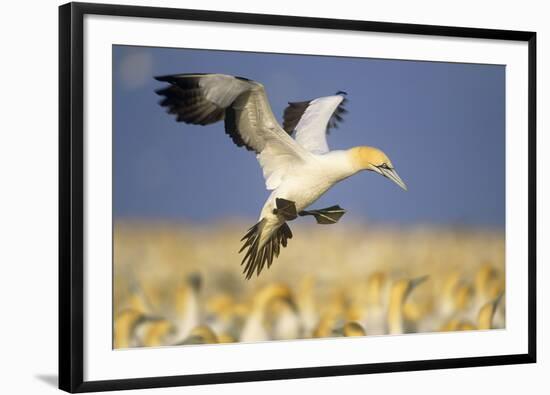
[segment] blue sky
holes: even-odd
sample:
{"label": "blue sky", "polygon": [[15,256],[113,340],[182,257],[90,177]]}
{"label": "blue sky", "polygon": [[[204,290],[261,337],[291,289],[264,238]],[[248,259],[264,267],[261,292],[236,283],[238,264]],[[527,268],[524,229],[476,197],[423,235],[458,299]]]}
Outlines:
{"label": "blue sky", "polygon": [[156,75],[195,72],[215,72],[242,76],[262,82],[266,88],[274,113],[280,117],[288,101],[301,101],[332,94],[340,90],[348,92],[348,112],[341,127],[330,134],[329,145],[334,149],[344,149],[358,145],[377,146],[386,152],[410,190],[406,193],[388,180],[373,173],[364,172],[337,185],[313,206],[321,208],[338,203],[349,211],[343,220],[398,224],[471,225],[485,227],[503,227],[505,218],[505,66],[487,65],[252,53],[179,49],[113,46],[114,168],[113,208],[115,219],[127,219],[211,222],[219,219],[243,217],[254,222],[267,196],[260,168],[253,153],[237,148],[224,133],[223,122],[207,126],[179,124],[158,105],[159,98],[153,91],[164,85],[152,79]]}

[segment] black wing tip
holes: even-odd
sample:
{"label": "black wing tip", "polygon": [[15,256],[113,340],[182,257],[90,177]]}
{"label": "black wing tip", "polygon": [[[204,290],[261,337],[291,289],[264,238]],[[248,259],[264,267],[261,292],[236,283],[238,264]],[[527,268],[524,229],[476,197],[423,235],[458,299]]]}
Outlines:
{"label": "black wing tip", "polygon": [[163,88],[155,89],[154,91],[157,95],[162,96],[168,96],[170,94],[169,89],[170,86],[164,86]]}
{"label": "black wing tip", "polygon": [[241,135],[238,129],[236,120],[235,111],[232,107],[228,107],[225,111],[224,124],[225,129],[225,133],[231,138],[234,144],[238,147],[245,147],[248,151],[252,151],[257,152],[252,146],[248,145]]}
{"label": "black wing tip", "polygon": [[313,99],[311,100],[300,101],[292,102],[288,102],[288,105],[292,107],[300,107],[309,105],[309,104]]}
{"label": "black wing tip", "polygon": [[289,102],[283,113],[283,128],[289,135],[292,134],[300,120],[310,104],[311,100],[306,101],[294,102]]}
{"label": "black wing tip", "polygon": [[[201,86],[201,80],[205,77],[215,75],[212,73],[182,73],[178,74],[153,76],[153,78],[158,81],[167,83],[169,84],[155,90],[156,95],[162,96],[158,103],[161,107],[166,108],[166,113],[176,115],[176,121],[196,125],[209,125],[224,120],[225,126],[225,131],[239,148],[245,146],[247,150],[257,152],[239,132],[237,119],[235,116],[235,111],[231,106],[223,107],[211,101],[207,98],[204,90]],[[252,81],[243,77],[225,76],[245,81]]]}
{"label": "black wing tip", "polygon": [[166,113],[176,115],[176,121],[191,124],[204,126],[215,123],[221,120],[225,117],[225,109],[218,106],[214,103],[208,101],[201,90],[199,83],[201,76],[196,74],[187,74],[156,76],[154,78],[159,81],[168,83],[168,84],[153,91],[161,98],[158,103],[161,107],[166,108]]}
{"label": "black wing tip", "polygon": [[163,76],[154,76],[153,78],[158,81],[163,82],[170,82],[173,78],[173,76],[169,75],[165,75]]}
{"label": "black wing tip", "polygon": [[[315,99],[311,100],[298,102],[289,102],[283,113],[283,129],[290,135],[293,133],[300,120],[312,101]],[[338,123],[343,122],[341,115],[347,113],[347,111],[344,106],[347,104],[347,98],[348,92],[340,90],[335,93],[343,98],[332,115],[327,125],[326,133],[330,135],[330,130],[338,128]]]}
{"label": "black wing tip", "polygon": [[161,82],[166,82],[173,83],[177,81],[178,79],[189,78],[214,74],[215,73],[180,73],[178,74],[174,74],[157,76],[153,76],[154,79]]}
{"label": "black wing tip", "polygon": [[331,129],[338,129],[340,124],[345,120],[342,116],[348,112],[345,107],[348,101],[347,96],[347,92],[343,91],[339,91],[335,94],[342,97],[341,101],[333,113],[328,123],[326,131],[327,135],[330,134]]}

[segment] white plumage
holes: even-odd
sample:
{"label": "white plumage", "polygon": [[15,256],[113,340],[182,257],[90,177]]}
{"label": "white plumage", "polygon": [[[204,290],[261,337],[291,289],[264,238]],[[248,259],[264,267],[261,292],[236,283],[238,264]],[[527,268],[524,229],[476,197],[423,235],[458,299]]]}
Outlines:
{"label": "white plumage", "polygon": [[311,101],[304,112],[296,126],[295,131],[295,140],[303,147],[307,150],[316,154],[326,154],[329,150],[326,135],[327,126],[332,116],[344,99],[343,95],[339,94],[332,96],[322,97]]}
{"label": "white plumage", "polygon": [[[168,112],[177,115],[177,121],[205,125],[224,120],[226,132],[237,146],[243,146],[256,153],[258,161],[262,169],[267,189],[272,191],[260,214],[259,221],[244,237],[245,242],[241,251],[247,249],[243,261],[247,278],[260,273],[265,264],[269,267],[280,251],[280,245],[285,247],[292,234],[286,222],[294,219],[299,215],[313,215],[319,223],[335,223],[345,213],[338,205],[324,210],[304,211],[331,187],[340,181],[362,170],[371,170],[388,177],[405,189],[403,181],[398,177],[391,163],[384,153],[376,148],[363,146],[344,151],[329,151],[326,136],[329,129],[336,126],[343,113],[344,92],[308,101],[290,103],[284,114],[283,128],[279,123],[273,113],[262,84],[244,78],[218,74],[181,74],[155,78],[170,85],[156,92],[164,98],[160,104],[168,108]],[[295,138],[290,137],[294,131]]]}

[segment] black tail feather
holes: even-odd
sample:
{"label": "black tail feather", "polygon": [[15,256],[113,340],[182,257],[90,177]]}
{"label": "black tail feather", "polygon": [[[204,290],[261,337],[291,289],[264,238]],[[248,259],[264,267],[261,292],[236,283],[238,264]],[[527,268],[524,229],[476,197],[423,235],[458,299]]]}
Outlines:
{"label": "black tail feather", "polygon": [[239,253],[246,249],[246,253],[240,265],[246,264],[243,271],[245,275],[246,279],[250,279],[255,271],[258,276],[267,263],[268,270],[273,262],[274,258],[278,258],[280,251],[280,246],[287,247],[288,239],[292,238],[292,233],[289,227],[286,223],[282,225],[272,234],[271,238],[260,247],[259,243],[261,238],[263,228],[265,227],[265,219],[263,219],[248,230],[244,237],[240,240],[245,242],[239,251]]}

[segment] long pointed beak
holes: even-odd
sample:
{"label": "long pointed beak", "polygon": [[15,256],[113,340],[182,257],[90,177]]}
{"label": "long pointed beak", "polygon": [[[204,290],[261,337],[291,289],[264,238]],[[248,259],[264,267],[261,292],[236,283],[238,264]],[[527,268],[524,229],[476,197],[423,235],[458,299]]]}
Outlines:
{"label": "long pointed beak", "polygon": [[425,276],[418,277],[410,280],[411,288],[414,288],[426,281],[430,277],[427,275],[423,275]]}
{"label": "long pointed beak", "polygon": [[413,290],[421,284],[425,282],[429,277],[428,275],[425,275],[420,277],[414,278],[410,280],[406,295],[408,296]]}
{"label": "long pointed beak", "polygon": [[395,170],[396,169],[391,169],[379,168],[379,171],[380,169],[382,175],[396,183],[399,186],[406,191],[407,191],[407,187],[403,180],[401,179]]}

